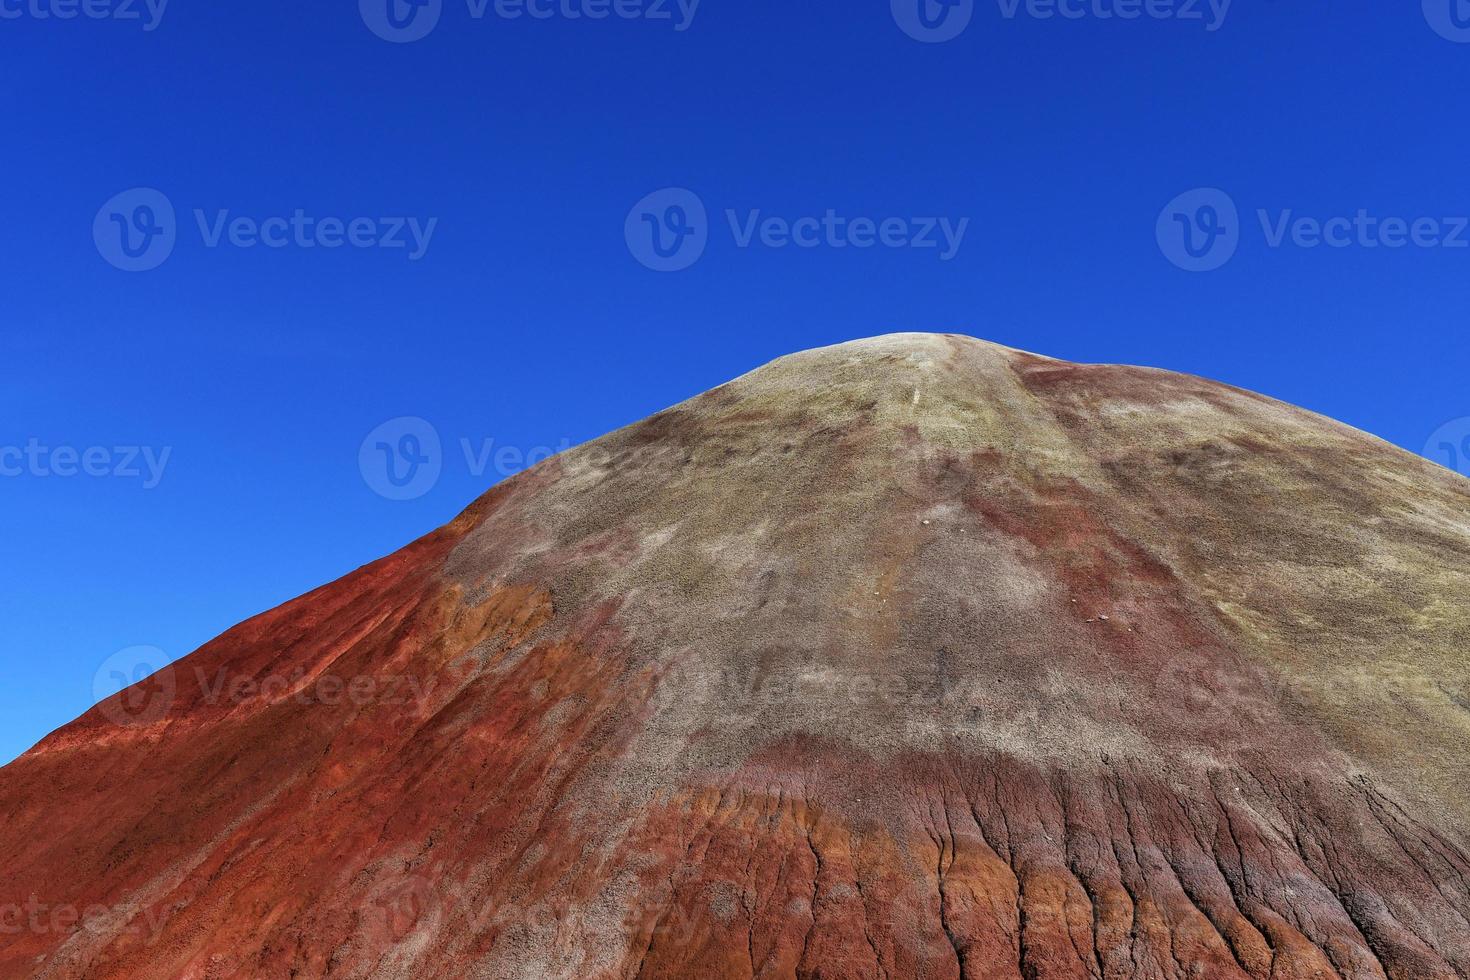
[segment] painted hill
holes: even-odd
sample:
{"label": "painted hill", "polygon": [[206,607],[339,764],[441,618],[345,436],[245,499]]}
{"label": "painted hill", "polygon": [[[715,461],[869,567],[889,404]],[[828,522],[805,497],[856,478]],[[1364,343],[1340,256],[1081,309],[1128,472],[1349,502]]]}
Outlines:
{"label": "painted hill", "polygon": [[175,978],[975,978],[1427,978],[1470,977],[1470,482],[1357,431],[1252,393],[1159,370],[1065,363],[957,336],[903,334],[797,354],[553,460],[490,491],[453,523],[391,556],[232,630],[148,682],[98,707],[0,772],[0,977]]}

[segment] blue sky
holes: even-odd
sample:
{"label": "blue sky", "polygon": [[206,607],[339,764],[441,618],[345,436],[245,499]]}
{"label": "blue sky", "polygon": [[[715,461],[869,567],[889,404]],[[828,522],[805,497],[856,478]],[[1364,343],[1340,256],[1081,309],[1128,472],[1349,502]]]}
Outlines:
{"label": "blue sky", "polygon": [[[525,459],[600,435],[793,350],[898,330],[959,331],[1067,359],[1151,364],[1222,379],[1334,416],[1414,451],[1470,453],[1466,326],[1470,316],[1470,189],[1463,101],[1470,83],[1470,0],[1234,0],[967,1],[949,10],[932,0],[797,4],[772,0],[457,0],[223,4],[174,0],[0,0],[0,83],[4,83],[5,211],[0,241],[0,657],[0,762],[90,706],[113,667],[140,646],[177,658],[235,623],[390,551],[444,521]],[[398,458],[401,487],[373,468],[380,441]]]}

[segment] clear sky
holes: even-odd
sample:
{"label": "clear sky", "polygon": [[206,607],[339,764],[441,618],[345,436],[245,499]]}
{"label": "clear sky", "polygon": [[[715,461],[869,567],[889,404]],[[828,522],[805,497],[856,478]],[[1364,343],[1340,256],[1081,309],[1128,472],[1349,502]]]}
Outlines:
{"label": "clear sky", "polygon": [[232,625],[388,552],[446,520],[530,455],[588,440],[794,350],[898,330],[957,331],[1072,360],[1141,363],[1201,374],[1302,404],[1418,452],[1434,447],[1463,468],[1470,448],[1470,246],[1469,128],[1470,0],[1072,0],[892,0],[701,0],[337,0],[331,3],[108,0],[0,0],[4,224],[0,234],[0,658],[0,762],[85,710],[136,646],[177,658]]}

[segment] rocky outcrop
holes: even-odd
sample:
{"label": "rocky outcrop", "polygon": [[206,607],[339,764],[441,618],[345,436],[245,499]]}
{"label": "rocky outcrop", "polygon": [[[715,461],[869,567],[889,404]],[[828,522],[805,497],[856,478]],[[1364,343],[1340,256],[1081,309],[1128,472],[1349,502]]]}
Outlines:
{"label": "rocky outcrop", "polygon": [[1353,429],[1244,391],[1161,371],[1064,363],[956,336],[899,335],[798,354],[553,460],[494,489],[451,524],[394,555],[243,625],[54,734],[0,775],[0,977],[971,978],[1470,978],[1470,775],[1462,756],[1470,726],[1470,484]]}

